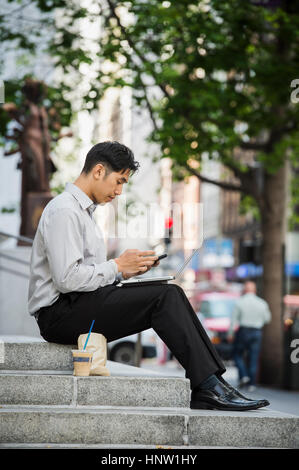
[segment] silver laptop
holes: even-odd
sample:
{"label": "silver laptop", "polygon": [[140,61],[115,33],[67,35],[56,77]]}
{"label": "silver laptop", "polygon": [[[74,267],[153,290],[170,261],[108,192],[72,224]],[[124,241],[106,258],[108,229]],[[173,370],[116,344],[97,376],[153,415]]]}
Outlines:
{"label": "silver laptop", "polygon": [[145,283],[149,284],[158,282],[161,283],[167,283],[168,281],[176,279],[181,276],[181,274],[196,252],[198,252],[200,248],[196,248],[193,252],[187,259],[183,264],[179,270],[172,276],[148,277],[133,277],[127,280],[123,280],[118,283],[117,286],[120,287],[128,285],[142,285]]}

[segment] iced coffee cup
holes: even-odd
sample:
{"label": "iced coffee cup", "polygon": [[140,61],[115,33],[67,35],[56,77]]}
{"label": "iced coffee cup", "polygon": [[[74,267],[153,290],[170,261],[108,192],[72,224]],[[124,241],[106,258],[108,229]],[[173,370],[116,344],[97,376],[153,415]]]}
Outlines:
{"label": "iced coffee cup", "polygon": [[73,357],[74,373],[75,376],[89,376],[90,372],[93,353],[92,351],[80,350],[72,350]]}

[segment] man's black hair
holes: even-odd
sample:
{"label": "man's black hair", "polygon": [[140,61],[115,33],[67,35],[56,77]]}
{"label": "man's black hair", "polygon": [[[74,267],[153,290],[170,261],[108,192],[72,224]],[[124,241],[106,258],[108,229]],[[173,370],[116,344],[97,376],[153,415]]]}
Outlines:
{"label": "man's black hair", "polygon": [[106,141],[97,144],[91,148],[87,154],[84,166],[81,173],[88,174],[96,164],[101,163],[106,167],[106,175],[112,172],[123,172],[130,168],[133,173],[139,169],[140,164],[134,158],[133,152],[126,146],[116,141]]}

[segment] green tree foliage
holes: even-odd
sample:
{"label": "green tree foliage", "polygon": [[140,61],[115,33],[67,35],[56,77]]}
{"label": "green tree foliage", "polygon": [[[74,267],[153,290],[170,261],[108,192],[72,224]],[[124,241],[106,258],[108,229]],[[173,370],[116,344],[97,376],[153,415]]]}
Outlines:
{"label": "green tree foliage", "polygon": [[[180,0],[175,2],[151,0],[145,2],[138,0],[117,3],[107,0],[104,12],[105,22],[105,33],[101,42],[101,53],[108,61],[125,64],[100,79],[106,84],[118,86],[131,86],[137,103],[146,105],[150,110],[155,127],[150,138],[161,145],[163,155],[174,159],[176,163],[189,170],[188,159],[194,159],[200,162],[202,153],[206,152],[211,159],[216,159],[227,165],[240,180],[240,189],[260,202],[262,188],[258,181],[260,172],[275,173],[282,164],[287,153],[291,161],[297,159],[299,138],[298,129],[299,106],[291,102],[291,81],[298,75],[299,41],[299,10],[293,2],[281,2],[281,8],[264,8],[247,1],[232,0],[228,2],[217,0],[196,2]],[[121,15],[121,6],[130,16]],[[154,87],[159,89],[160,93],[155,95]],[[192,169],[192,174],[200,174]]]}
{"label": "green tree foliage", "polygon": [[[299,8],[294,1],[280,1],[281,8],[264,8],[251,1],[229,0],[176,1],[138,0],[120,2],[101,0],[93,3],[94,9],[84,8],[75,0],[18,0],[8,0],[15,7],[0,16],[0,31],[4,44],[34,55],[39,50],[41,37],[44,52],[53,58],[53,66],[62,71],[57,93],[65,97],[82,78],[81,65],[95,63],[96,74],[90,78],[88,89],[81,104],[91,110],[109,86],[131,86],[136,104],[147,106],[151,114],[154,129],[149,139],[160,144],[164,156],[170,157],[187,172],[200,175],[200,171],[190,170],[188,159],[200,161],[203,152],[227,165],[241,181],[241,187],[231,186],[241,190],[258,200],[261,196],[257,182],[258,166],[268,173],[275,172],[283,162],[287,149],[290,160],[295,160],[298,148],[298,105],[291,102],[291,82],[298,74],[299,40]],[[92,52],[84,36],[82,25],[85,19],[99,28],[99,48]],[[6,93],[15,101],[19,99],[17,85],[8,83]],[[30,22],[28,7],[35,7],[41,13]],[[1,134],[8,120],[1,114]],[[182,177],[185,172],[178,172],[178,177]],[[253,165],[251,151],[255,152]],[[67,97],[62,104],[67,105]],[[67,81],[71,75],[71,84]]]}

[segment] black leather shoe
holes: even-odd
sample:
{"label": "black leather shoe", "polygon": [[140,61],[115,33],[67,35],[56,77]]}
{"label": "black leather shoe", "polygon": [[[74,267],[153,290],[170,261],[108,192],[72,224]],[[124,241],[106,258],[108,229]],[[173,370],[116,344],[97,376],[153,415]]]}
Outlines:
{"label": "black leather shoe", "polygon": [[[239,390],[235,388],[227,382],[224,380],[222,376],[218,376],[217,378],[228,388],[232,391],[234,391],[235,394],[241,398],[249,402],[251,402],[256,401],[256,400],[245,397]],[[266,403],[265,404],[264,406],[268,406],[270,404],[268,400],[264,399],[262,400]]]}
{"label": "black leather shoe", "polygon": [[254,410],[268,405],[270,403],[266,400],[255,400],[249,401],[238,396],[236,393],[221,382],[218,382],[212,389],[208,389],[200,390],[201,389],[192,390],[190,406],[191,409],[212,409],[236,411],[243,411]]}

